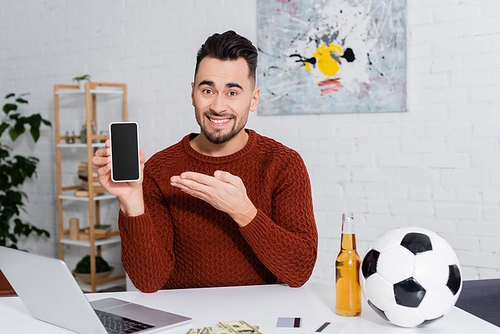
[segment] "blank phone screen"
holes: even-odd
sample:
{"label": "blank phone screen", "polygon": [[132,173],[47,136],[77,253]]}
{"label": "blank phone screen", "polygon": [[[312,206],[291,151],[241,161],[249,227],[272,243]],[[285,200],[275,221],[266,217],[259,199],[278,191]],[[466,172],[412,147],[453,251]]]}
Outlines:
{"label": "blank phone screen", "polygon": [[110,126],[111,148],[112,168],[112,177],[113,181],[138,181],[140,177],[139,165],[138,124],[130,122],[132,123],[111,123]]}

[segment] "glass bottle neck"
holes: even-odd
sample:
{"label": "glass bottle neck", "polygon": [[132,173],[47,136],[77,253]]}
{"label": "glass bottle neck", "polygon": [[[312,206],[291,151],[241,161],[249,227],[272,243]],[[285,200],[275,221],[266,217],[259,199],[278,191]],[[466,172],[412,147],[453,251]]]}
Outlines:
{"label": "glass bottle neck", "polygon": [[354,221],[353,214],[349,213],[346,213],[342,215],[342,227],[341,244],[341,248],[344,250],[356,250],[356,243],[354,231]]}
{"label": "glass bottle neck", "polygon": [[349,213],[346,213],[342,214],[342,233],[345,234],[354,234],[354,221],[353,214]]}

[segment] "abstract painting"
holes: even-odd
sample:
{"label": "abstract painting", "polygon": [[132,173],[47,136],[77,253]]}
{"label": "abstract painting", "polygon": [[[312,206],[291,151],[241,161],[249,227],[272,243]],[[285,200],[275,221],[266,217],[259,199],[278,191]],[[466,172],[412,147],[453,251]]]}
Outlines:
{"label": "abstract painting", "polygon": [[258,85],[261,91],[258,111],[260,115],[308,114],[368,112],[385,112],[406,111],[406,66],[407,62],[406,49],[406,0],[258,0],[258,37],[257,44],[259,52]]}

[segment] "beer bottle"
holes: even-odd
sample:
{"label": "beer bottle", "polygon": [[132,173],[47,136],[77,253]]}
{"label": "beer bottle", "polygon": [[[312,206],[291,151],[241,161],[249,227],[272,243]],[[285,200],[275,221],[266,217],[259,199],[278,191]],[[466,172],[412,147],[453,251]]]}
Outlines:
{"label": "beer bottle", "polygon": [[356,250],[356,244],[354,230],[354,221],[353,214],[349,213],[342,215],[341,249],[335,263],[336,281],[336,314],[343,316],[359,316],[361,313],[361,303],[360,268],[360,258]]}

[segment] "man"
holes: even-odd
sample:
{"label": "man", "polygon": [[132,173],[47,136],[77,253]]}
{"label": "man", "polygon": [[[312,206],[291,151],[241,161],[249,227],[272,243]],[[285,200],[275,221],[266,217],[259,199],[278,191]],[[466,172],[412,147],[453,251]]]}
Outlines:
{"label": "man", "polygon": [[98,168],[99,180],[106,190],[117,196],[120,205],[119,226],[122,242],[122,263],[135,286],[146,293],[164,289],[247,285],[283,283],[293,287],[301,286],[309,279],[317,257],[317,233],[314,219],[310,183],[306,168],[298,153],[273,140],[245,128],[249,112],[257,109],[260,90],[255,88],[257,59],[257,51],[250,41],[232,31],[210,36],[198,52],[191,97],[201,134],[188,134],[178,143],[157,153],[144,164],[144,153],[141,148],[142,182],[124,183],[113,183],[110,174],[109,140],[105,148],[97,151],[92,161]]}

